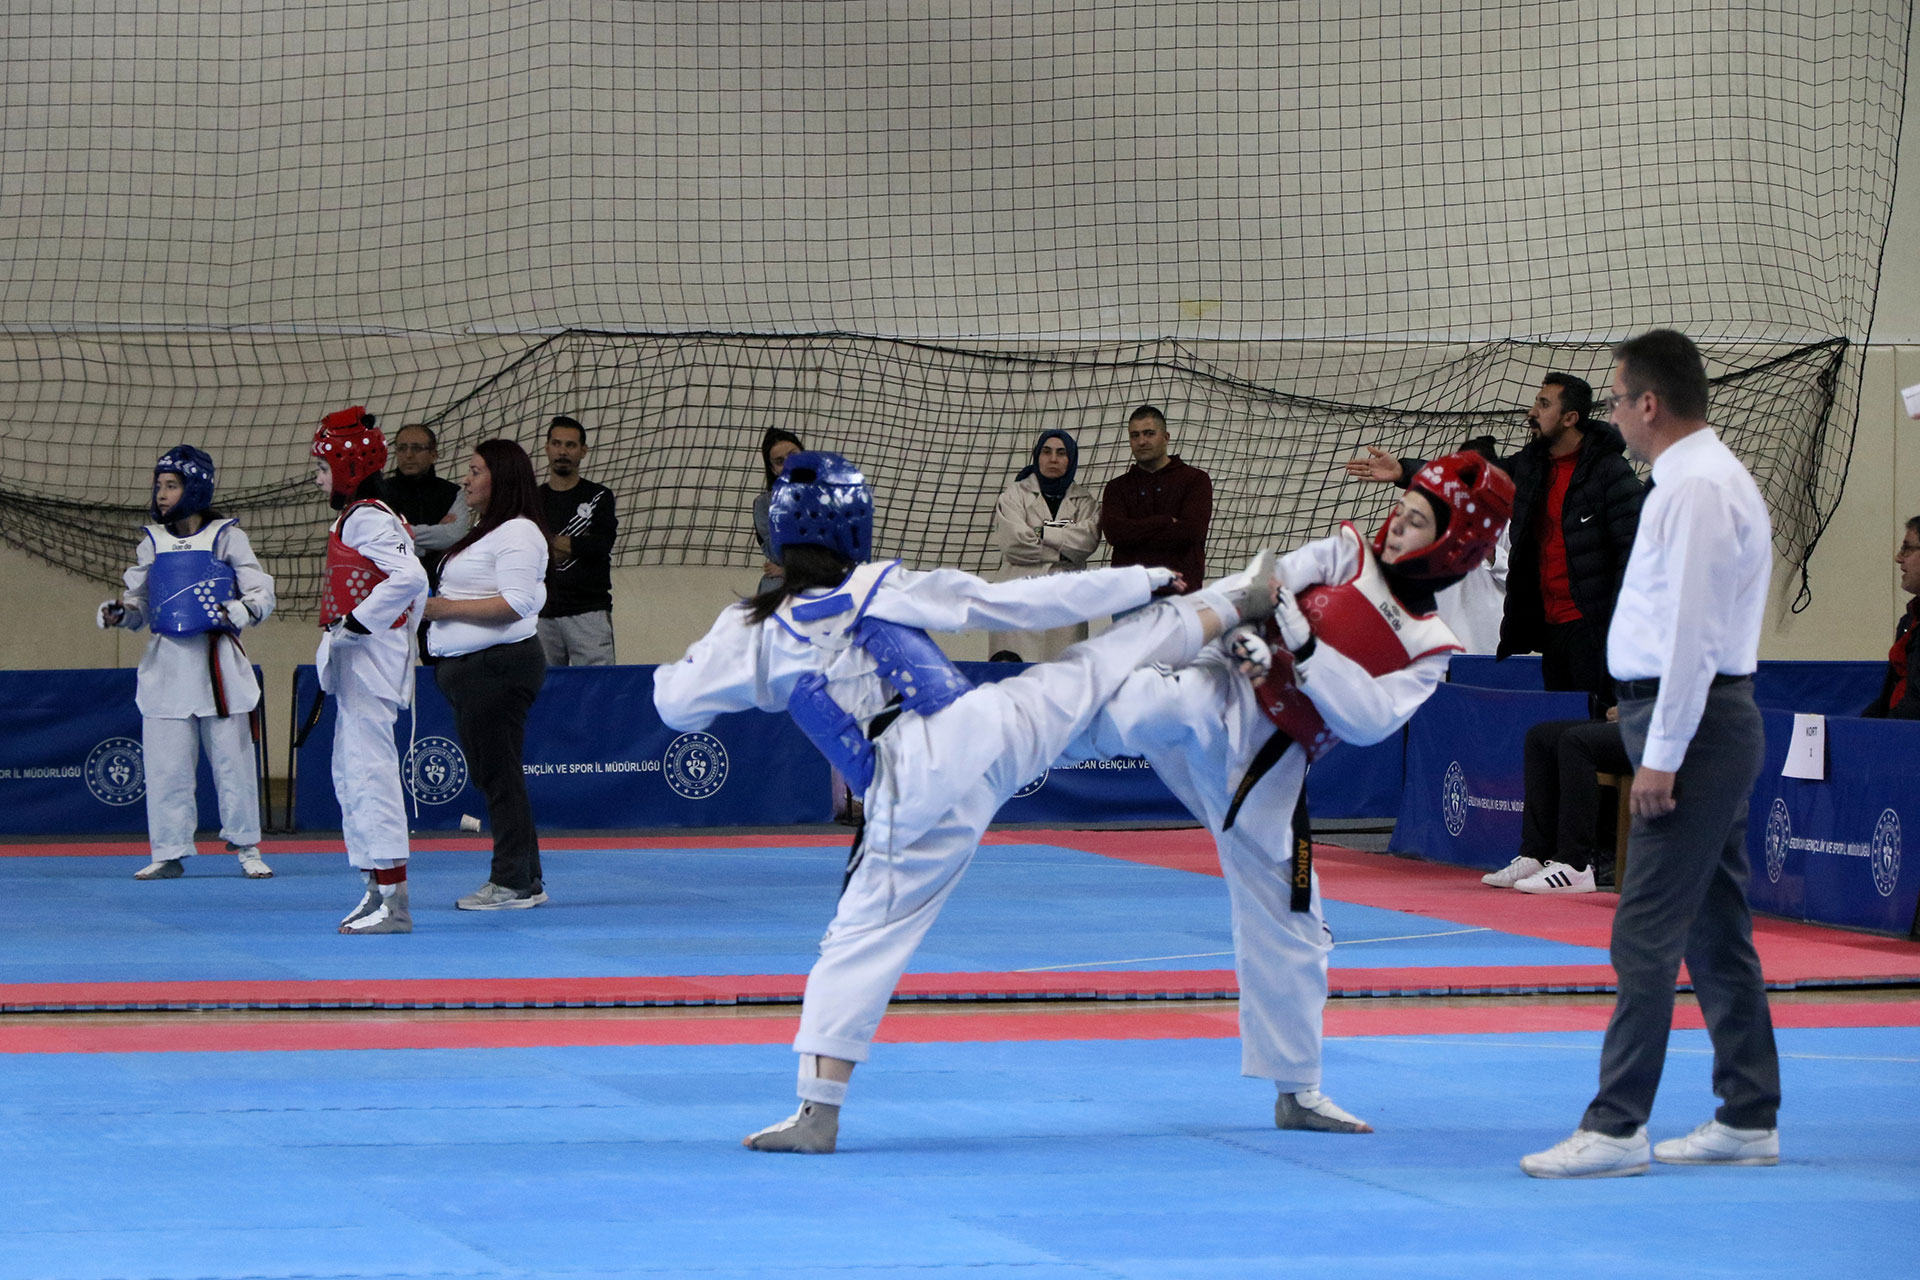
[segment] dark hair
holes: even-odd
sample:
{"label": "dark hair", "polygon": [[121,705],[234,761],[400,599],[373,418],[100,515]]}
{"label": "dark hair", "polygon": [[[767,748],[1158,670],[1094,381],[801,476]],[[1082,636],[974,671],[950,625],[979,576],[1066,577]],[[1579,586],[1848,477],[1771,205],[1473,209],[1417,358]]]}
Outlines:
{"label": "dark hair", "polygon": [[1616,345],[1611,351],[1631,395],[1652,391],[1673,415],[1682,419],[1704,420],[1708,403],[1708,380],[1703,359],[1696,345],[1682,333],[1669,329],[1656,329]]}
{"label": "dark hair", "polygon": [[1150,404],[1142,404],[1132,412],[1128,420],[1130,426],[1135,422],[1144,419],[1156,420],[1163,429],[1167,421],[1165,414],[1157,406]]}
{"label": "dark hair", "polygon": [[1481,435],[1465,440],[1459,447],[1459,452],[1473,452],[1495,466],[1499,465],[1498,447],[1495,438],[1490,435]]}
{"label": "dark hair", "polygon": [[564,415],[558,415],[552,419],[547,429],[546,438],[550,440],[554,429],[568,428],[578,431],[583,449],[587,446],[588,440],[587,429],[579,422],[571,417]]}
{"label": "dark hair", "polygon": [[1920,535],[1920,515],[1916,515],[1905,522],[1905,530]]}
{"label": "dark hair", "polygon": [[836,587],[843,582],[854,567],[852,563],[826,547],[808,543],[795,543],[785,547],[779,557],[784,573],[778,584],[749,599],[749,625],[762,623],[774,613],[786,599],[803,591],[819,587]]}
{"label": "dark hair", "polygon": [[330,505],[334,510],[339,511],[354,503],[369,500],[386,501],[387,487],[384,472],[374,472],[364,477],[354,491],[350,494],[330,493],[329,498]]}
{"label": "dark hair", "polygon": [[1577,413],[1576,429],[1583,429],[1589,420],[1594,401],[1593,389],[1587,381],[1570,374],[1550,371],[1542,380],[1543,385],[1553,385],[1560,388],[1560,402],[1562,411],[1573,411]]}
{"label": "dark hair", "polygon": [[771,465],[771,453],[774,446],[782,441],[792,443],[796,448],[804,451],[805,445],[795,433],[779,428],[768,428],[763,435],[760,445],[760,450],[765,478],[766,488],[770,491],[777,477]]}
{"label": "dark hair", "polygon": [[489,495],[487,505],[474,528],[448,550],[442,560],[443,566],[462,550],[510,520],[518,518],[529,518],[546,537],[542,506],[530,458],[518,443],[502,439],[492,439],[476,444],[474,451],[487,466],[489,474]]}
{"label": "dark hair", "polygon": [[438,444],[437,435],[432,428],[422,423],[410,423],[402,425],[394,434],[393,439],[396,444],[399,434],[408,430],[416,430],[427,434],[429,449],[437,452]]}

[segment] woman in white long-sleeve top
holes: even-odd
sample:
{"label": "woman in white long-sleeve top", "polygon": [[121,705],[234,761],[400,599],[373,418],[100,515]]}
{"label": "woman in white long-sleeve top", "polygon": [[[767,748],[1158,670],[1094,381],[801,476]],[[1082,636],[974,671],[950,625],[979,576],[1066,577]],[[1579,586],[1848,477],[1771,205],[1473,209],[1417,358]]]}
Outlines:
{"label": "woman in white long-sleeve top", "polygon": [[1370,544],[1352,525],[1280,557],[1281,600],[1265,629],[1239,628],[1183,671],[1136,671],[1065,754],[1070,760],[1139,754],[1213,835],[1230,895],[1245,1075],[1275,1081],[1277,1127],[1340,1133],[1372,1132],[1370,1126],[1334,1104],[1322,1091],[1321,1031],[1332,937],[1323,917],[1304,800],[1308,765],[1338,741],[1370,746],[1402,728],[1437,687],[1459,642],[1434,610],[1434,595],[1489,555],[1511,512],[1512,484],[1478,454],[1459,453],[1425,465]]}
{"label": "woman in white long-sleeve top", "polygon": [[475,783],[486,797],[494,849],[489,879],[480,889],[455,901],[462,910],[525,909],[547,902],[536,832],[522,768],[526,717],[545,679],[546,661],[537,636],[537,616],[545,602],[548,543],[532,466],[522,447],[507,440],[489,440],[476,446],[463,485],[470,508],[480,514],[475,529],[449,550],[441,562],[439,593],[426,602],[429,650],[436,656],[435,681],[453,709],[457,731]]}
{"label": "woman in white long-sleeve top", "polygon": [[275,605],[274,585],[237,522],[212,510],[215,469],[209,454],[181,444],[155,462],[150,515],[120,598],[99,605],[95,620],[100,627],[151,628],[153,633],[139,665],[135,699],[142,714],[142,741],[151,860],[134,878],[148,880],[180,877],[184,859],[193,855],[198,816],[195,777],[199,750],[208,755],[219,802],[222,836],[248,878],[268,878],[273,874],[259,854],[259,795],[251,716],[260,699],[259,683],[237,634],[268,617]]}
{"label": "woman in white long-sleeve top", "polygon": [[[1064,429],[1043,430],[1035,444],[1031,463],[1010,481],[998,499],[994,514],[994,540],[1002,555],[1003,567],[994,577],[999,581],[1082,570],[1099,543],[1099,501],[1074,479],[1077,472],[1077,443]],[[1039,632],[990,631],[989,655],[997,659],[1009,654],[1023,661],[1043,661],[1057,656],[1072,644],[1087,638],[1088,626],[1083,622]]]}
{"label": "woman in white long-sleeve top", "polygon": [[988,823],[1013,792],[1046,769],[1132,669],[1148,662],[1184,663],[1225,624],[1272,609],[1271,556],[1222,584],[1140,613],[1057,659],[1000,683],[973,688],[929,638],[928,631],[1055,626],[1146,605],[1157,590],[1178,583],[1170,570],[1135,567],[995,584],[956,570],[910,571],[895,561],[871,563],[872,501],[862,474],[837,454],[803,452],[790,457],[771,501],[772,539],[785,573],[777,589],[726,609],[680,662],[657,670],[654,703],[668,726],[702,730],[718,715],[752,708],[787,712],[864,800],[865,825],[855,842],[837,910],[807,982],[798,1037],[800,1111],[744,1140],[758,1150],[831,1152],[852,1066],[864,1059],[898,978],[969,862]]}
{"label": "woman in white long-sleeve top", "polygon": [[326,416],[309,449],[318,464],[315,480],[338,514],[329,531],[321,617],[323,631],[316,658],[318,681],[337,706],[331,767],[348,858],[365,880],[362,899],[339,923],[338,932],[350,935],[412,932],[407,873],[410,843],[394,729],[399,710],[413,701],[415,663],[414,628],[428,593],[428,577],[404,519],[382,500],[387,444],[372,415],[359,406]]}

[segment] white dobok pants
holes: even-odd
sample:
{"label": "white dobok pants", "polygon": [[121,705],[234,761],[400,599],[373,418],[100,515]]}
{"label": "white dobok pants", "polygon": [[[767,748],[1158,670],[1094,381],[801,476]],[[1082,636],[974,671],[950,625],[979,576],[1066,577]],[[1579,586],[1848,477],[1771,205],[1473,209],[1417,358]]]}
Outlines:
{"label": "white dobok pants", "polygon": [[1209,651],[1200,664],[1171,673],[1148,669],[1135,672],[1095,719],[1086,736],[1069,748],[1069,759],[1144,756],[1167,786],[1211,831],[1229,891],[1243,1057],[1243,1075],[1274,1080],[1287,1093],[1320,1088],[1322,1076],[1322,1027],[1332,935],[1324,921],[1317,873],[1307,913],[1291,911],[1292,817],[1306,774],[1304,750],[1293,744],[1249,794],[1229,831],[1221,828],[1233,794],[1257,750],[1275,731],[1255,701],[1250,683]]}
{"label": "white dobok pants", "polygon": [[391,681],[379,670],[371,641],[355,645],[336,645],[329,656],[328,683],[336,711],[331,771],[341,815],[343,837],[351,865],[360,870],[386,869],[407,862],[410,850],[408,825],[394,727],[401,704],[391,694]]}
{"label": "white dobok pants", "polygon": [[[982,833],[1011,794],[1044,773],[1136,667],[1153,662],[1184,663],[1198,651],[1201,631],[1185,602],[1146,609],[1050,661],[1003,682],[977,687],[932,717],[903,716],[879,738],[877,776],[867,791],[857,863],[807,981],[795,1052],[861,1062],[868,1058],[869,1047],[899,978],[978,848]],[[908,754],[936,772],[950,765],[951,804],[937,821],[905,841],[897,841],[889,819],[896,779]],[[803,1072],[799,1096],[831,1103],[834,1090],[814,1090]]]}
{"label": "white dobok pants", "polygon": [[193,856],[198,818],[196,775],[199,751],[204,747],[215,783],[223,839],[239,847],[256,847],[260,838],[259,794],[249,714],[238,712],[227,717],[199,716],[178,718],[142,717],[142,747],[146,784],[145,802],[152,859],[160,862]]}

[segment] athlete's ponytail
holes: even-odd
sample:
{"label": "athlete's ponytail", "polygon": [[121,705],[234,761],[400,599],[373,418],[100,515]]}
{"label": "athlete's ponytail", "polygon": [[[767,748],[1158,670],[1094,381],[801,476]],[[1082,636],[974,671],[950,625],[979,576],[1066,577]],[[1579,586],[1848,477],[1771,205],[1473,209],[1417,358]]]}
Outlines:
{"label": "athlete's ponytail", "polygon": [[853,563],[828,548],[810,543],[793,543],[784,547],[781,558],[784,574],[777,584],[749,599],[749,625],[757,625],[771,616],[789,597],[810,589],[836,587],[844,581],[854,568]]}

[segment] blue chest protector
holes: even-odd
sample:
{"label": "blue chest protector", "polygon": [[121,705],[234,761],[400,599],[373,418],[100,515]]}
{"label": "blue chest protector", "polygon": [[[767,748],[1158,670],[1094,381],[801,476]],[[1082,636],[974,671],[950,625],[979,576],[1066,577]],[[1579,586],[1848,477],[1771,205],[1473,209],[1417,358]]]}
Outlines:
{"label": "blue chest protector", "polygon": [[[795,637],[834,648],[857,645],[875,661],[877,672],[896,692],[893,708],[928,715],[947,707],[973,687],[923,630],[866,615],[880,581],[898,562],[875,566],[861,565],[837,591],[821,599],[792,599],[775,615]],[[853,715],[830,697],[826,676],[816,672],[801,677],[795,685],[787,708],[796,725],[838,771],[856,794],[864,793],[872,781],[875,765],[874,746]]]}
{"label": "blue chest protector", "polygon": [[216,521],[185,538],[177,537],[161,527],[149,526],[148,533],[156,548],[148,579],[148,624],[155,633],[181,636],[233,629],[221,606],[239,595],[234,567],[215,554],[217,538],[232,521]]}

